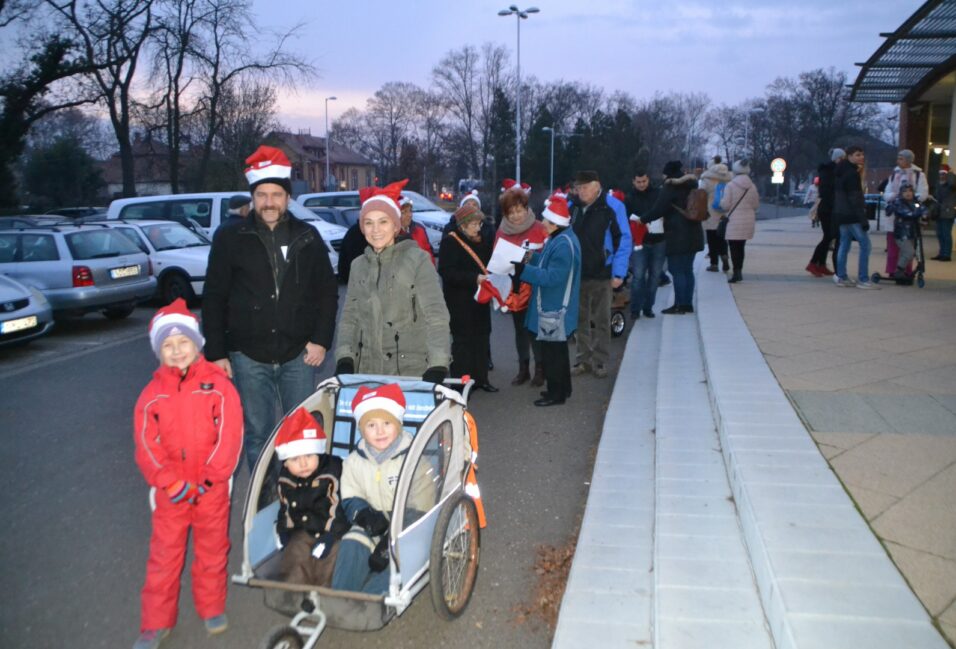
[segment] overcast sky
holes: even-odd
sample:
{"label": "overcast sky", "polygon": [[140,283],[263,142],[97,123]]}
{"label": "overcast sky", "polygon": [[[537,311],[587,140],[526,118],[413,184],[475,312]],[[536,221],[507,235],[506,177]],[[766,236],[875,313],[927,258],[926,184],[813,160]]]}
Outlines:
{"label": "overcast sky", "polygon": [[[866,61],[883,41],[878,33],[893,31],[923,3],[885,0],[672,0],[542,0],[517,6],[537,6],[542,11],[521,22],[521,76],[533,75],[542,81],[566,80],[592,83],[610,92],[622,90],[641,100],[659,91],[706,92],[715,103],[733,104],[763,94],[766,86],[779,76],[794,77],[802,71],[831,66],[846,71],[851,82],[860,70],[853,63]],[[319,80],[294,95],[282,94],[279,104],[280,120],[291,128],[311,128],[312,134],[324,134],[324,97],[337,96],[339,100],[329,103],[330,120],[351,106],[364,108],[366,100],[387,81],[404,81],[429,86],[431,69],[449,50],[491,42],[505,45],[515,55],[516,17],[498,17],[497,11],[508,6],[505,0],[342,0],[252,0],[256,18],[271,29],[286,29],[299,22],[307,25],[292,48],[313,61],[319,70]]]}

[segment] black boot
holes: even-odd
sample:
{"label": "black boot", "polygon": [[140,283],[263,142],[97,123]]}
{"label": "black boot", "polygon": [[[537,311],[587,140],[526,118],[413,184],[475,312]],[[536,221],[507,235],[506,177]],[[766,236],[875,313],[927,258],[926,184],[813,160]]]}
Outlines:
{"label": "black boot", "polygon": [[734,270],[732,276],[729,280],[728,278],[728,283],[736,283],[742,281],[742,271],[738,270]]}
{"label": "black boot", "polygon": [[522,385],[530,379],[529,364],[529,360],[519,361],[519,369],[517,375],[512,379],[511,384],[512,386]]}
{"label": "black boot", "polygon": [[727,255],[721,255],[720,260],[721,258],[721,270],[725,272],[730,270],[730,265],[729,260]]}
{"label": "black boot", "polygon": [[545,384],[545,377],[543,367],[540,363],[536,363],[535,368],[534,374],[530,384],[533,387],[539,387]]}

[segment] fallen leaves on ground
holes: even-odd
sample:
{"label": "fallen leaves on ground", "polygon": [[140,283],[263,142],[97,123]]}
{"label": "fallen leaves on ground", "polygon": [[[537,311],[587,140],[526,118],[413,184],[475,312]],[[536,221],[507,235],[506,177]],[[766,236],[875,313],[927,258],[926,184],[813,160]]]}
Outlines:
{"label": "fallen leaves on ground", "polygon": [[567,543],[560,547],[542,544],[535,547],[536,557],[534,569],[537,579],[530,602],[514,606],[515,620],[517,624],[531,623],[535,625],[542,624],[546,625],[552,634],[555,629],[562,598],[575,552],[577,535],[575,533]]}

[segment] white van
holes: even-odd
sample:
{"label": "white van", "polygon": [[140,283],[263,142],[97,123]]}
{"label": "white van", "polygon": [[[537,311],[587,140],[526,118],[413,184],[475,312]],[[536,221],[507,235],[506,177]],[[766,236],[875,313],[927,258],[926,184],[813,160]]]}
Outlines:
{"label": "white van", "polygon": [[[118,199],[113,201],[108,208],[106,218],[129,220],[160,219],[176,221],[193,229],[197,224],[210,239],[217,227],[228,218],[229,202],[232,197],[238,194],[249,195],[248,190],[234,192],[212,192],[151,196]],[[295,216],[310,223],[320,234],[330,249],[330,260],[334,270],[338,265],[338,254],[347,229],[341,226],[329,223],[320,218],[313,212],[290,198],[289,211]]]}

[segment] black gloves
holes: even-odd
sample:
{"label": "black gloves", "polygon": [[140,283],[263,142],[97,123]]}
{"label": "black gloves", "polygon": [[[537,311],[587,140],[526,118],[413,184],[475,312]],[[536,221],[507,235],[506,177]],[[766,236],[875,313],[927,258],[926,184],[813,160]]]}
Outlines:
{"label": "black gloves", "polygon": [[448,370],[444,367],[429,367],[422,376],[422,381],[433,383],[441,383],[447,375]]}
{"label": "black gloves", "polygon": [[337,362],[335,370],[335,375],[348,374],[354,374],[354,362],[352,358],[348,357],[343,357]]}
{"label": "black gloves", "polygon": [[371,571],[376,573],[381,572],[389,567],[389,549],[388,544],[389,538],[386,534],[380,540],[373,551],[370,555],[368,561],[368,565]]}
{"label": "black gloves", "polygon": [[375,537],[384,534],[388,529],[389,525],[389,521],[385,514],[369,507],[363,509],[356,514],[353,521],[357,525],[362,527],[368,536]]}

